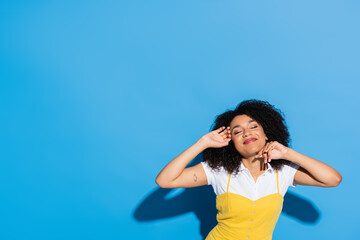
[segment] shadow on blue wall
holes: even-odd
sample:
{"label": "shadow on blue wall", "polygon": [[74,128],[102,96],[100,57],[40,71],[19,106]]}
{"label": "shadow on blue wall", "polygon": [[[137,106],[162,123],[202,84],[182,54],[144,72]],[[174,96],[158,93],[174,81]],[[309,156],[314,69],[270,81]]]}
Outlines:
{"label": "shadow on blue wall", "polygon": [[[166,197],[175,189],[166,189],[158,188],[143,200],[136,208],[132,216],[139,222],[150,221],[174,217],[191,212],[193,212],[199,220],[200,224],[200,234],[204,240],[211,229],[217,224],[216,215],[217,214],[215,196],[214,192],[211,186],[201,186],[203,187],[187,188],[181,193],[171,198]],[[296,194],[289,192],[287,192],[284,199],[284,203],[282,212],[302,223],[313,225],[319,220],[320,214],[316,207],[312,203]],[[197,156],[190,165],[191,166],[198,164],[201,160],[201,158]]]}

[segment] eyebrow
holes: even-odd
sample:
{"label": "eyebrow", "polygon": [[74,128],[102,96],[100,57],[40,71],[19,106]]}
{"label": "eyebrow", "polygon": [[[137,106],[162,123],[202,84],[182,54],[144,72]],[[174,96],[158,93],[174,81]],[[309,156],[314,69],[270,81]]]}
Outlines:
{"label": "eyebrow", "polygon": [[[231,130],[232,131],[236,128],[241,126],[239,125],[234,126]],[[257,122],[255,120],[251,120],[247,122],[249,123],[248,124],[252,123],[253,122]]]}

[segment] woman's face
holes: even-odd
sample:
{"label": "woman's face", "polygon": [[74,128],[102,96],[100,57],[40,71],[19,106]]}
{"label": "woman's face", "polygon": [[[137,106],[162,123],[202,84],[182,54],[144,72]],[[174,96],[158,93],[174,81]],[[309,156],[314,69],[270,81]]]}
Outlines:
{"label": "woman's face", "polygon": [[236,149],[243,157],[247,158],[255,155],[265,146],[267,138],[261,125],[253,119],[246,115],[238,115],[231,121],[230,126],[231,134],[231,138]]}

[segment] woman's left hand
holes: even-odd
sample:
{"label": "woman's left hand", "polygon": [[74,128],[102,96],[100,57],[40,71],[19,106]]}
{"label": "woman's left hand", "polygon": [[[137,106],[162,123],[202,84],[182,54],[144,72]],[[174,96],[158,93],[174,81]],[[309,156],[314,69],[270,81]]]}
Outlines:
{"label": "woman's left hand", "polygon": [[289,148],[280,143],[276,141],[272,141],[267,143],[266,144],[258,153],[255,157],[258,158],[264,158],[264,163],[271,162],[271,160],[276,159],[285,159],[285,155],[288,153],[289,149]]}

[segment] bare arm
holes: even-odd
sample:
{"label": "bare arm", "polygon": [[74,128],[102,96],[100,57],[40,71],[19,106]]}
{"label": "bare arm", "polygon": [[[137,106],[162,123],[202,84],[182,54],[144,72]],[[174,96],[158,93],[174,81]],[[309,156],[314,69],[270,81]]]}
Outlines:
{"label": "bare arm", "polygon": [[296,171],[293,184],[298,185],[316,186],[325,187],[335,187],[339,185],[342,180],[342,177],[340,173],[330,166],[322,162],[312,158],[304,155],[289,148],[283,145],[276,141],[266,143],[266,146],[260,151],[256,157],[260,157],[264,158],[264,162],[271,162],[271,160],[280,159],[285,159],[295,163],[301,167]]}
{"label": "bare arm", "polygon": [[336,170],[330,166],[322,162],[302,154],[290,149],[287,155],[287,159],[301,166],[296,173],[294,177],[294,184],[299,185],[315,186],[326,187],[335,187],[339,185],[342,180],[342,175]]}
{"label": "bare arm", "polygon": [[206,149],[204,142],[200,140],[186,150],[175,158],[164,167],[158,175],[156,179],[156,183],[161,187],[166,188],[191,187],[206,185],[207,181],[205,173],[200,163],[195,166],[189,168],[185,168],[191,160],[195,158],[201,152]]}
{"label": "bare arm", "polygon": [[206,175],[201,163],[189,168],[185,168],[188,164],[191,161],[200,153],[204,150],[209,147],[222,147],[227,146],[231,138],[229,128],[222,127],[209,133],[205,135],[201,138],[193,145],[176,157],[165,166],[161,171],[156,178],[156,182],[160,187],[165,188],[180,188],[178,187],[186,188],[195,187],[205,185],[207,185],[207,180]]}

